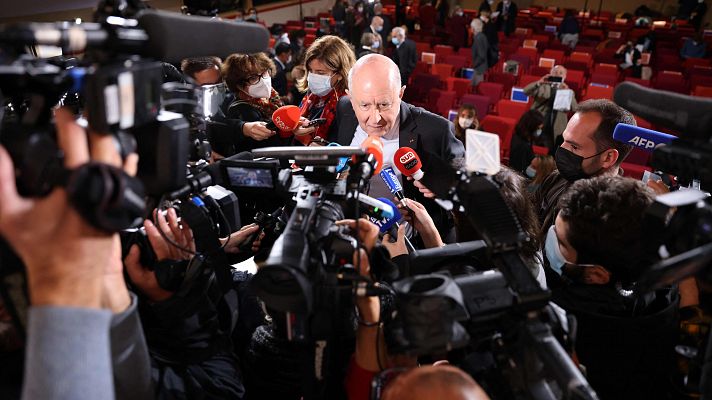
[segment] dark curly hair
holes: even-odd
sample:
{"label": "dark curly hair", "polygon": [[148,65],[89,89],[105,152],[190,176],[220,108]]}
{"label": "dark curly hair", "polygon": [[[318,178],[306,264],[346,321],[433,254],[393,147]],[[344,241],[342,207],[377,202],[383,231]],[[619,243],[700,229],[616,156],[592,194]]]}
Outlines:
{"label": "dark curly hair", "polygon": [[529,110],[523,114],[517,123],[514,130],[515,134],[522,139],[527,142],[533,142],[534,138],[534,133],[544,122],[544,117],[539,111],[535,110]]}
{"label": "dark curly hair", "polygon": [[577,264],[596,264],[605,267],[612,275],[614,279],[628,283],[635,281],[639,275],[638,261],[643,258],[641,234],[643,217],[646,209],[654,200],[654,194],[640,181],[618,176],[603,176],[590,179],[577,180],[559,200],[559,215],[568,225],[567,239],[578,255]]}

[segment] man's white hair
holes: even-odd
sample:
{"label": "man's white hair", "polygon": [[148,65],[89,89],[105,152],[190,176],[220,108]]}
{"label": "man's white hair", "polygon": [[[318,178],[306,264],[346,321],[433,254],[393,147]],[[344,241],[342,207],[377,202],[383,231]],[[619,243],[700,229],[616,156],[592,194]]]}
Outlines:
{"label": "man's white hair", "polygon": [[406,35],[406,31],[404,28],[400,27],[394,27],[392,31],[395,32],[396,35],[405,37]]}
{"label": "man's white hair", "polygon": [[369,54],[357,60],[357,61],[349,71],[347,81],[349,90],[353,90],[353,75],[357,73],[359,69],[369,64],[382,63],[388,66],[388,78],[392,87],[395,89],[400,89],[401,85],[401,75],[398,66],[388,57],[378,54]]}
{"label": "man's white hair", "polygon": [[479,33],[481,33],[483,29],[483,23],[480,19],[476,18],[472,20],[471,25],[472,29],[476,32]]}

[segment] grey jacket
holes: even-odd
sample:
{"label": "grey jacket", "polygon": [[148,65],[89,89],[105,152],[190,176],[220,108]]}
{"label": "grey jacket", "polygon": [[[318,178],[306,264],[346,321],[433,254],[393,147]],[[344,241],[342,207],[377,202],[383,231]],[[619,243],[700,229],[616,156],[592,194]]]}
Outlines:
{"label": "grey jacket", "polygon": [[487,71],[488,67],[488,57],[489,44],[486,36],[482,33],[477,33],[474,37],[473,41],[472,52],[473,61],[472,65],[475,72],[479,74],[483,74]]}

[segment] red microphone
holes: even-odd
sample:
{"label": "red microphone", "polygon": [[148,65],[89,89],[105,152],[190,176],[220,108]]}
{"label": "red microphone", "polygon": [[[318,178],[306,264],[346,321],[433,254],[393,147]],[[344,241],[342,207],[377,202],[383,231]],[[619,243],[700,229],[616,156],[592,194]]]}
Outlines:
{"label": "red microphone", "polygon": [[405,176],[411,177],[416,180],[421,180],[425,173],[422,170],[422,164],[420,158],[414,150],[408,147],[401,147],[394,153],[394,163],[397,169]]}
{"label": "red microphone", "polygon": [[[383,166],[383,145],[381,139],[378,137],[369,135],[362,143],[360,147],[369,154],[373,156],[375,162],[373,175],[379,174]],[[355,156],[354,161],[355,163]]]}
{"label": "red microphone", "polygon": [[272,115],[272,123],[267,125],[268,129],[278,130],[281,138],[286,138],[291,136],[293,131],[298,128],[300,122],[301,112],[299,107],[292,105],[283,106],[274,111]]}

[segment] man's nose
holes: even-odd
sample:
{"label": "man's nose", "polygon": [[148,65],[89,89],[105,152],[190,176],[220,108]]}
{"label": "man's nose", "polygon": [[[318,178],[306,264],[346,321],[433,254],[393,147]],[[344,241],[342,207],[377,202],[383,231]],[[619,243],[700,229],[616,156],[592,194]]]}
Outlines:
{"label": "man's nose", "polygon": [[380,122],[381,118],[381,114],[378,107],[373,107],[372,117],[375,123],[376,121],[376,123]]}

